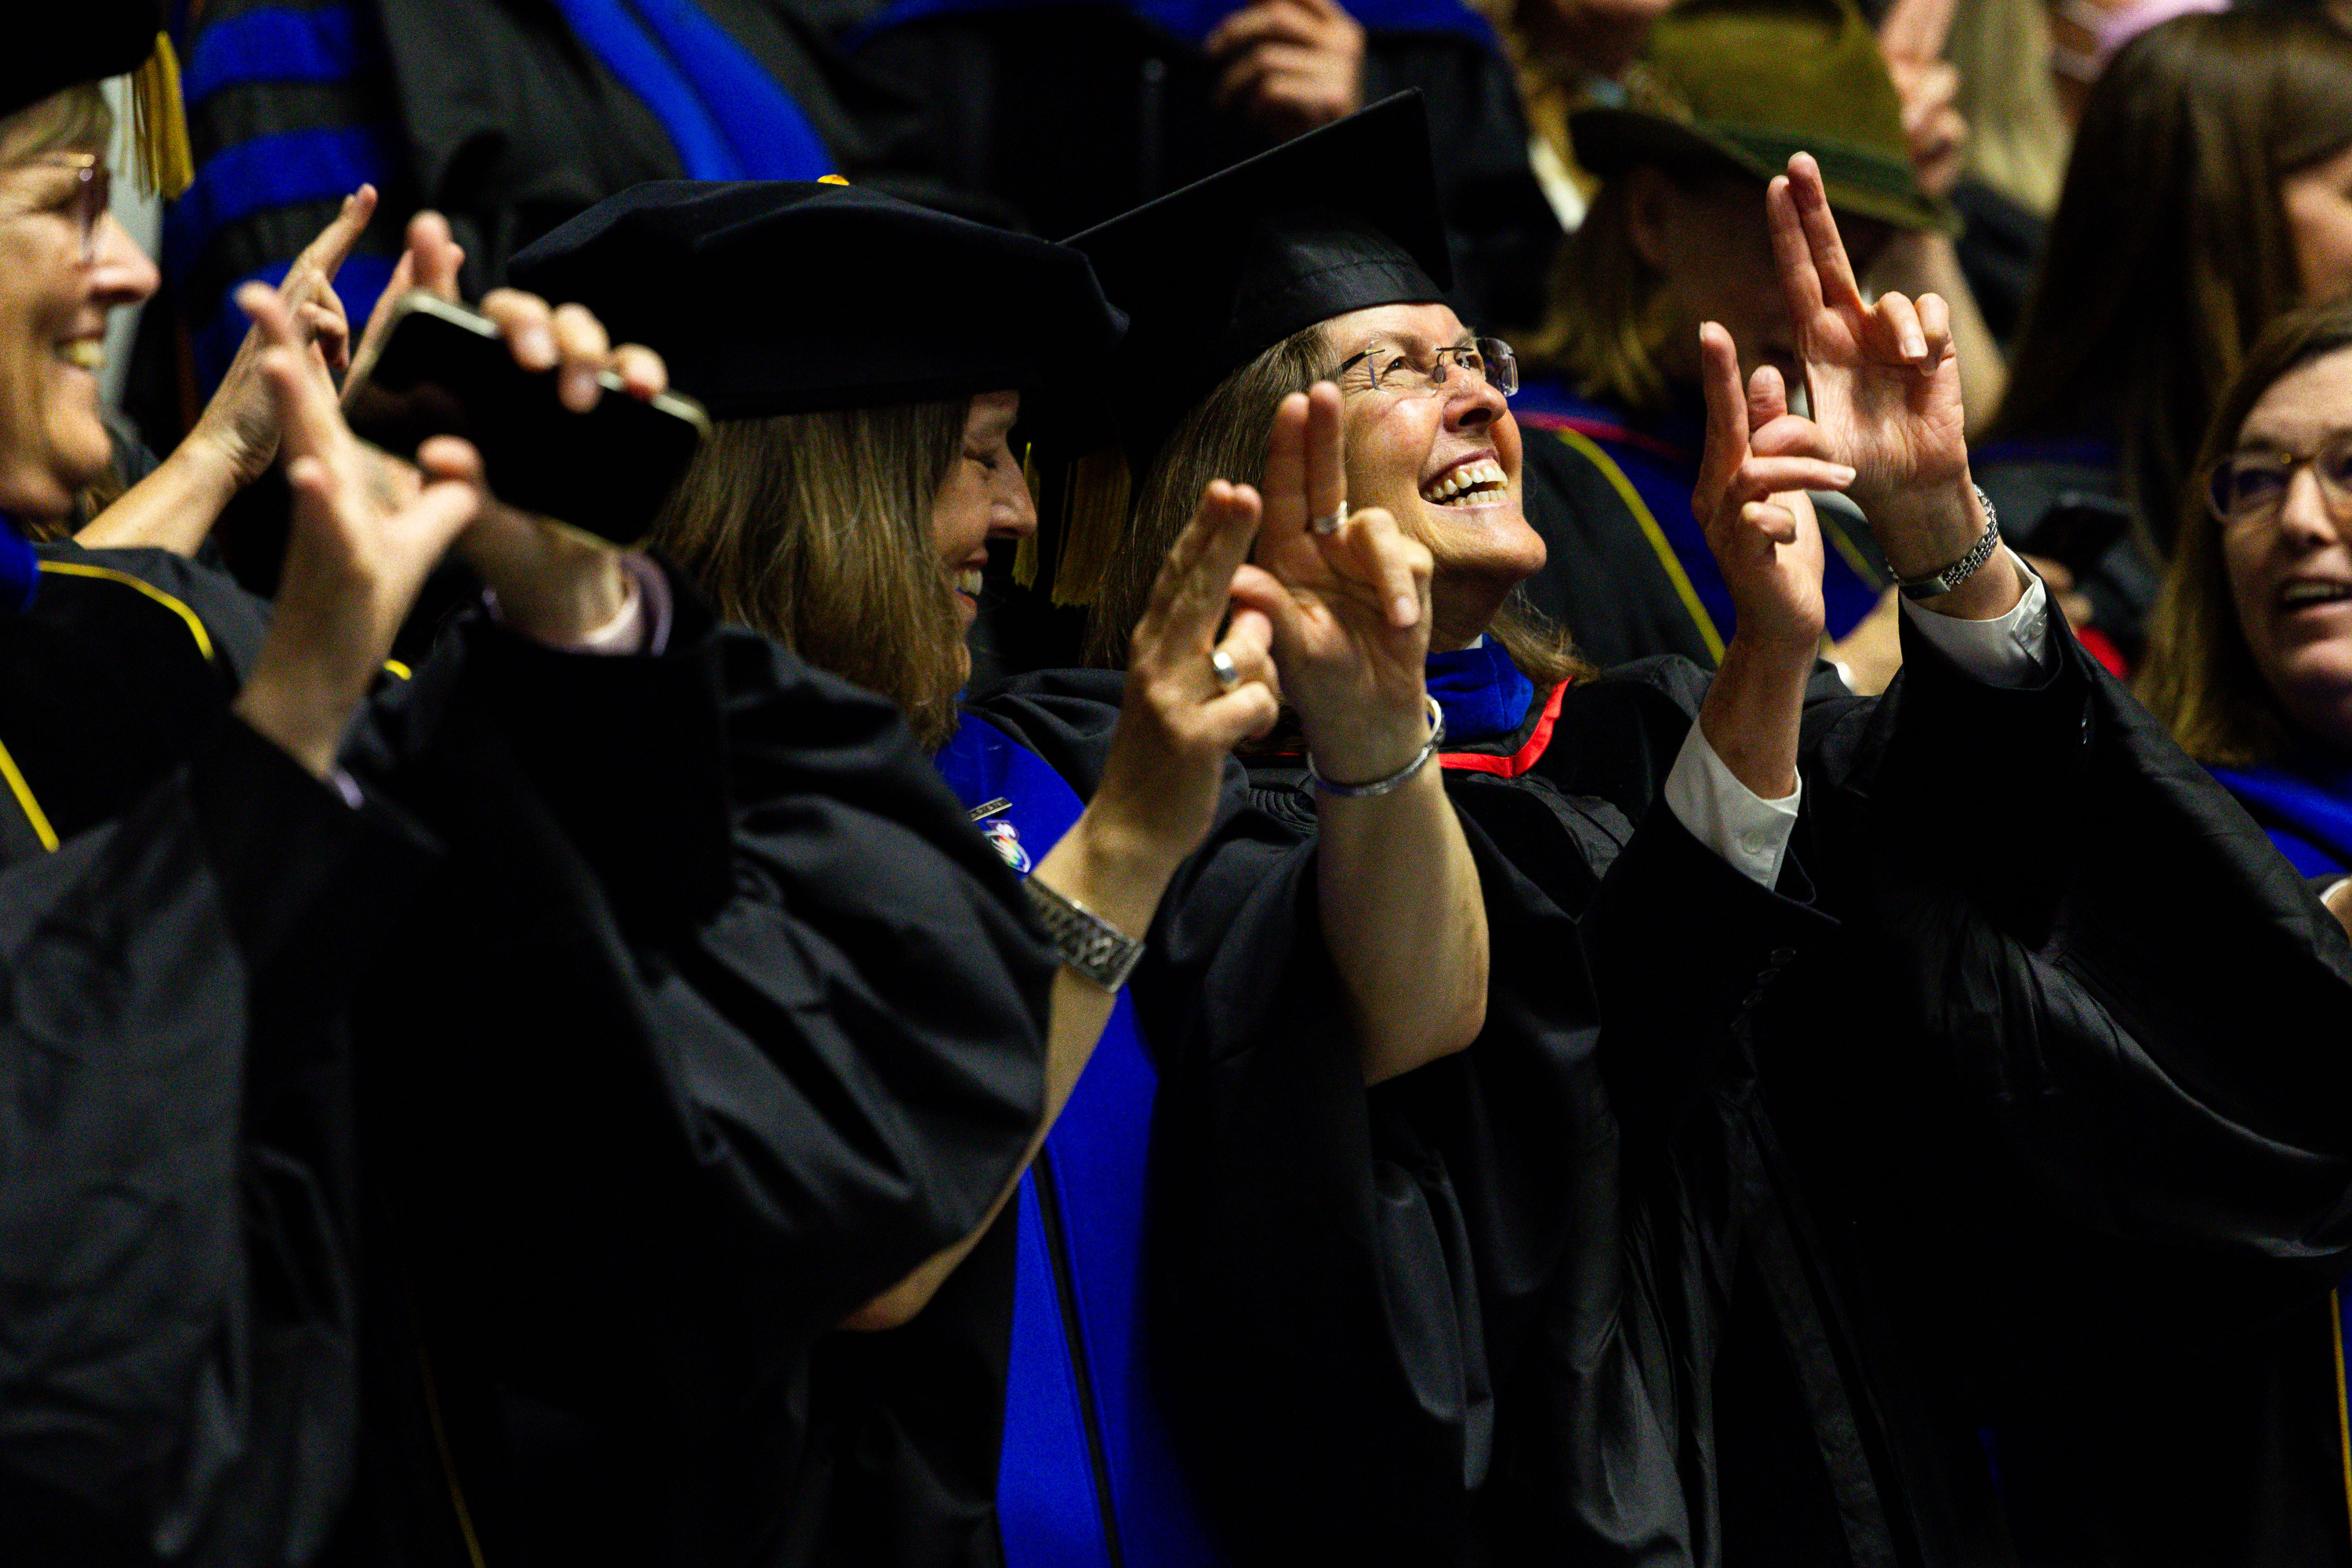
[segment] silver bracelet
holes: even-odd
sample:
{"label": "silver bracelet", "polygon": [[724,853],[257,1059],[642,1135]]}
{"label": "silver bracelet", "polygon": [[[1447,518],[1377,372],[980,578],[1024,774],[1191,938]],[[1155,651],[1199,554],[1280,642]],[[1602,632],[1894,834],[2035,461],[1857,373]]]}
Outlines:
{"label": "silver bracelet", "polygon": [[1125,984],[1145,952],[1145,942],[1127,935],[1092,911],[1031,876],[1022,882],[1035,914],[1053,940],[1062,963],[1082,978],[1108,992],[1115,993]]}
{"label": "silver bracelet", "polygon": [[1307,772],[1320,792],[1339,797],[1354,799],[1380,797],[1399,789],[1419,773],[1433,756],[1445,733],[1443,709],[1434,696],[1424,693],[1432,730],[1422,750],[1401,769],[1388,776],[1360,784],[1343,784],[1329,780],[1319,773],[1310,751],[1306,759]]}
{"label": "silver bracelet", "polygon": [[1981,489],[1972,486],[1987,518],[1985,531],[1961,557],[1937,573],[1915,578],[1896,578],[1895,585],[1907,597],[1916,600],[1937,597],[1957,589],[1986,563],[2001,541],[1993,503]]}

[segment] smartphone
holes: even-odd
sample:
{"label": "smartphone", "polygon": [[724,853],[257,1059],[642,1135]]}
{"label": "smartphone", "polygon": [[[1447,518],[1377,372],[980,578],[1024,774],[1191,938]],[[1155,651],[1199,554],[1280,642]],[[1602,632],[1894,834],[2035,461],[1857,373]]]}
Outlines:
{"label": "smartphone", "polygon": [[2111,548],[2129,531],[2134,518],[2130,506],[2118,499],[2088,491],[2062,490],[2017,547],[2023,552],[2059,562],[2079,580],[2090,574]]}
{"label": "smartphone", "polygon": [[505,503],[625,546],[641,541],[711,426],[705,410],[688,395],[667,392],[646,402],[628,393],[617,374],[600,376],[604,394],[588,414],[575,414],[559,402],[555,374],[529,372],[516,363],[496,324],[478,313],[419,289],[399,300],[381,355],[345,395],[345,417],[360,437],[406,458],[433,435],[455,435],[471,441],[481,454],[489,488]]}

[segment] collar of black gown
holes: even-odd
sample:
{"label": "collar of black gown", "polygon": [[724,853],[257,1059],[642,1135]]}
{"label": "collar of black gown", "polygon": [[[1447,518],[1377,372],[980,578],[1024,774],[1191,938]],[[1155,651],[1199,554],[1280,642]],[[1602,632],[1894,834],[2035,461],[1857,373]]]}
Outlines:
{"label": "collar of black gown", "polygon": [[616,341],[641,342],[665,355],[674,384],[723,419],[950,399],[990,391],[1081,384],[1102,371],[1124,327],[1079,252],[841,184],[796,182],[656,182],[637,185],[593,207],[515,256],[509,281],[557,303],[579,301],[598,315]]}
{"label": "collar of black gown", "polygon": [[8,20],[9,43],[0,50],[0,115],[14,113],[69,87],[98,81],[134,70],[155,51],[157,38],[165,25],[163,0],[77,0],[72,4],[38,4],[25,6]]}
{"label": "collar of black gown", "polygon": [[1091,258],[1105,290],[1131,322],[1117,360],[1118,431],[1139,472],[1179,418],[1230,374],[1296,331],[1333,316],[1378,305],[1443,300],[1452,278],[1423,103],[1412,90],[1276,148],[1072,237],[1068,243]]}

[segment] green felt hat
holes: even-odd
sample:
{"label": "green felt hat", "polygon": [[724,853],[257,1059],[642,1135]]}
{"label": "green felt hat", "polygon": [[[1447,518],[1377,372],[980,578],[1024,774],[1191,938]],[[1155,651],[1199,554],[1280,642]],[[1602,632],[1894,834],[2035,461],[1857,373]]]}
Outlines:
{"label": "green felt hat", "polygon": [[1577,160],[1603,179],[1638,163],[1693,169],[1732,167],[1765,180],[1784,172],[1790,156],[1802,150],[1817,158],[1832,208],[1916,231],[1958,233],[1960,219],[1948,203],[1922,190],[1908,153],[1896,89],[1870,25],[1848,0],[1687,0],[1655,24],[1646,55],[1630,79],[1624,106],[1580,110],[1569,121]]}

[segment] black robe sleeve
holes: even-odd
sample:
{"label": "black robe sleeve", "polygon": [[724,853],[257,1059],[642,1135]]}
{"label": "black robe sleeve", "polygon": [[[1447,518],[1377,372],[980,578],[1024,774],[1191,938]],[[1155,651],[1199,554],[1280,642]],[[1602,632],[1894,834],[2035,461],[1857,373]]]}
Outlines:
{"label": "black robe sleeve", "polygon": [[540,1550],[714,1561],[782,1528],[803,1454],[804,1353],[814,1337],[971,1228],[1007,1180],[1039,1117],[1048,958],[1014,884],[885,703],[709,618],[680,582],[670,648],[659,657],[600,658],[539,649],[478,618],[384,714],[370,767],[450,845],[450,865],[370,992],[367,1062],[391,1156],[389,1192],[444,1395],[481,1456],[457,1456],[491,1523]]}
{"label": "black robe sleeve", "polygon": [[341,1057],[328,1030],[372,944],[428,857],[415,832],[374,804],[355,810],[240,722],[221,715],[175,767],[118,818],[0,872],[0,1529],[24,1561],[151,1562],[234,1539],[299,1558],[316,1550],[341,1505],[353,1417],[348,1378],[353,1351]]}
{"label": "black robe sleeve", "polygon": [[2095,666],[2053,616],[2056,668],[2034,688],[2005,691],[1969,679],[1906,628],[1906,671],[1878,707],[1827,727],[1814,751],[1829,784],[1825,834],[1848,909],[1868,912],[1868,963],[1887,978],[1905,1023],[2013,1158],[2075,1222],[2179,1263],[2253,1267],[2276,1280],[2333,1281],[2352,1260],[2352,1126],[2340,1112],[2352,1100],[2352,960],[2342,930],[2257,827],[2114,679]]}

